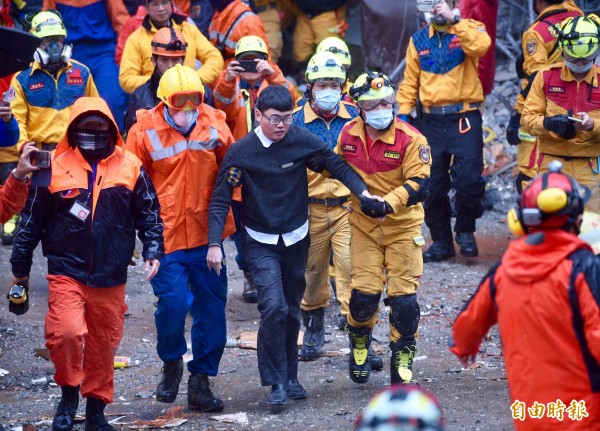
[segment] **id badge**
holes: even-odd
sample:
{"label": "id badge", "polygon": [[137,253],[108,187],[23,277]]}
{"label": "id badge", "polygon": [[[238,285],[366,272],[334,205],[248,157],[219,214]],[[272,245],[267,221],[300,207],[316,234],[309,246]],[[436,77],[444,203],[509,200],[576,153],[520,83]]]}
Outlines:
{"label": "id badge", "polygon": [[75,201],[71,208],[70,207],[69,213],[71,214],[81,221],[85,221],[89,215],[91,211],[86,205],[81,203],[82,202]]}

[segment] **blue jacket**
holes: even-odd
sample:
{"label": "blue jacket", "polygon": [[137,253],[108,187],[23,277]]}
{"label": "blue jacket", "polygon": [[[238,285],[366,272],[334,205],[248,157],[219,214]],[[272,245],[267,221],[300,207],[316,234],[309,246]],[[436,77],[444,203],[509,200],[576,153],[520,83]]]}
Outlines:
{"label": "blue jacket", "polygon": [[16,145],[18,141],[19,137],[19,128],[16,120],[13,116],[9,122],[5,122],[0,120],[0,148],[10,147]]}

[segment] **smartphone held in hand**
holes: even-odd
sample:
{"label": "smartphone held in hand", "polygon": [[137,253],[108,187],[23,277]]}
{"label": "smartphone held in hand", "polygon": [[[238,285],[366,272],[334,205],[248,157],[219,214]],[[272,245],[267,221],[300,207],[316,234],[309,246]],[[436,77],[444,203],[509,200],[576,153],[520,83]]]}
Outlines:
{"label": "smartphone held in hand", "polygon": [[44,168],[49,168],[50,166],[50,152],[48,151],[40,150],[36,150],[36,151],[32,153],[31,159],[32,165],[37,167]]}
{"label": "smartphone held in hand", "polygon": [[243,68],[245,73],[246,72],[257,72],[257,62],[253,60],[237,60],[239,66]]}

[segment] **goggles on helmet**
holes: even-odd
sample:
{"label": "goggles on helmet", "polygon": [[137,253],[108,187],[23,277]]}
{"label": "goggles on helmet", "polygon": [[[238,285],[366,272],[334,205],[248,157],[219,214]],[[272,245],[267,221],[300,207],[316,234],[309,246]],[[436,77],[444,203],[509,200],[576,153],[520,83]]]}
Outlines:
{"label": "goggles on helmet", "polygon": [[396,101],[394,96],[396,95],[392,94],[388,96],[380,99],[370,100],[359,100],[359,104],[362,109],[366,111],[374,110],[376,108],[380,105],[383,105],[384,107],[393,106]]}
{"label": "goggles on helmet", "polygon": [[203,100],[203,94],[199,92],[177,92],[167,97],[168,104],[176,109],[183,109],[187,106],[192,108],[196,108],[202,104]]}

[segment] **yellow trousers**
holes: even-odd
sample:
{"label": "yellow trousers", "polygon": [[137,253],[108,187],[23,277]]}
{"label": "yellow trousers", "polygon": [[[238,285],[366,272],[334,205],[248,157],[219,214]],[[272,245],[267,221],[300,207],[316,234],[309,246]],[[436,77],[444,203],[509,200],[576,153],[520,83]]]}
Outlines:
{"label": "yellow trousers", "polygon": [[537,159],[539,155],[538,151],[538,146],[537,142],[532,142],[522,141],[517,147],[517,159],[519,170],[522,174],[528,176],[526,177],[532,178],[536,176],[538,167],[537,164]]}
{"label": "yellow trousers", "polygon": [[277,63],[282,54],[283,42],[281,27],[281,21],[279,13],[277,9],[268,9],[257,14],[264,26],[268,44],[271,52],[271,58],[272,62]]}
{"label": "yellow trousers", "polygon": [[325,205],[310,203],[309,231],[311,241],[306,272],[306,289],[301,304],[301,308],[306,311],[327,307],[331,298],[329,278],[329,265],[331,250],[333,250],[337,298],[340,303],[342,316],[348,315],[348,307],[350,296],[350,231],[347,204],[327,207]]}

